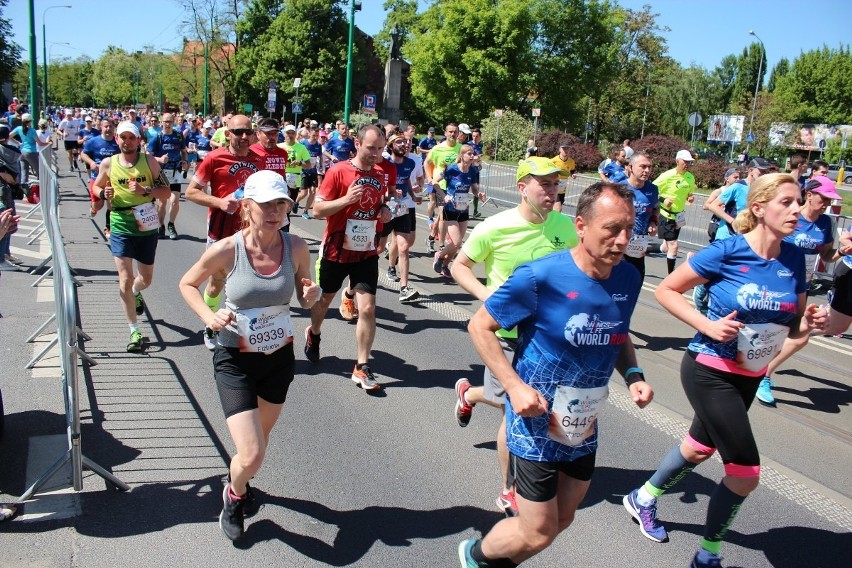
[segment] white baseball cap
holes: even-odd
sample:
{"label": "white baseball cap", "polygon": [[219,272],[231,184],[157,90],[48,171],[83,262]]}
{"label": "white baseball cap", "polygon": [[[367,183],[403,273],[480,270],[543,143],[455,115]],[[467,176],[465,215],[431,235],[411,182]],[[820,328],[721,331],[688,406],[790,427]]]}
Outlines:
{"label": "white baseball cap", "polygon": [[212,120],[209,120],[209,119],[205,121],[203,125],[204,128],[211,128],[214,126]]}
{"label": "white baseball cap", "polygon": [[129,132],[135,135],[137,138],[140,137],[140,133],[136,125],[131,122],[127,121],[122,121],[116,129],[116,136],[120,136],[123,132]]}
{"label": "white baseball cap", "polygon": [[284,132],[295,131],[297,130],[295,126],[291,124],[285,126],[283,130]]}
{"label": "white baseball cap", "polygon": [[279,199],[285,199],[292,203],[293,201],[289,194],[288,186],[283,176],[271,170],[261,170],[250,175],[246,180],[244,186],[244,198],[253,200],[258,203],[265,203]]}
{"label": "white baseball cap", "polygon": [[676,160],[682,160],[687,161],[689,162],[694,161],[694,158],[691,154],[689,150],[681,150],[677,152],[676,156]]}
{"label": "white baseball cap", "polygon": [[460,123],[458,126],[459,131],[467,135],[469,135],[472,133],[471,129],[469,125],[465,123]]}

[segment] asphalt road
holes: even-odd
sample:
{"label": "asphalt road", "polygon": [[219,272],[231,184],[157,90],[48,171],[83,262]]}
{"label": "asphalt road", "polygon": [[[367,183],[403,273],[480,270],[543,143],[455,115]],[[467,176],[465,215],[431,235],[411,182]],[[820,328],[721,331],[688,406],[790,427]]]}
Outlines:
{"label": "asphalt road", "polygon": [[[204,249],[204,210],[185,202],[177,224],[181,239],[159,243],[154,285],[144,293],[148,309],[140,321],[149,346],[143,356],[124,353],[128,330],[119,309],[114,265],[99,230],[102,218],[89,220],[81,179],[63,172],[61,222],[70,262],[78,275],[81,328],[92,337],[84,347],[99,363],[82,369],[83,451],[132,486],[127,493],[113,491],[88,471],[81,494],[62,490],[67,469],[14,520],[0,524],[0,566],[98,567],[168,565],[185,566],[455,566],[458,541],[485,532],[501,518],[493,503],[500,485],[493,440],[500,420],[496,410],[476,407],[471,425],[459,429],[453,416],[454,382],[464,375],[479,384],[483,366],[465,333],[465,321],[478,306],[457,286],[434,274],[423,246],[425,220],[420,219],[412,281],[424,300],[408,306],[397,302],[397,286],[381,275],[373,366],[385,388],[381,397],[367,395],[349,380],[354,354],[354,327],[332,310],[323,328],[322,362],[311,366],[301,353],[305,310],[295,309],[297,373],[280,421],[272,435],[266,463],[254,482],[265,506],[247,525],[245,541],[233,547],[217,526],[226,460],[232,448],[212,379],[211,358],[201,341],[200,323],[178,296],[177,281]],[[816,339],[777,375],[778,408],[753,407],[750,414],[763,459],[762,485],[744,504],[723,548],[726,566],[847,566],[852,543],[852,423],[850,419],[852,343],[848,337]],[[660,459],[683,435],[692,413],[679,385],[678,368],[691,331],[657,306],[651,291],[665,272],[663,258],[649,258],[649,274],[631,326],[640,362],[656,392],[655,403],[641,412],[630,403],[620,379],[612,382],[610,399],[602,417],[602,439],[593,483],[573,526],[527,566],[686,566],[698,545],[709,495],[723,473],[719,461],[707,462],[661,501],[660,516],[672,534],[669,544],[657,544],[643,538],[620,504],[623,495],[648,478]],[[10,501],[62,453],[64,441],[62,393],[53,355],[28,372],[23,366],[49,335],[30,345],[23,340],[53,312],[50,280],[32,289],[33,275],[4,272],[0,281],[0,338],[4,372],[0,376],[6,408],[6,434],[0,449],[0,501]],[[32,266],[47,254],[45,245],[14,237],[14,251]],[[316,249],[324,222],[293,217],[294,230]]]}

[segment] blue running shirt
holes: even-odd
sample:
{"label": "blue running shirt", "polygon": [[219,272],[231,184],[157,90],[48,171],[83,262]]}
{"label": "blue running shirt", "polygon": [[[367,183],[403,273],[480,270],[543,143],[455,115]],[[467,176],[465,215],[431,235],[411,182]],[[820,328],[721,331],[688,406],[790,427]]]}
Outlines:
{"label": "blue running shirt", "polygon": [[[639,274],[635,267],[625,262],[616,265],[608,279],[601,281],[590,278],[577,267],[569,250],[554,253],[518,267],[505,283],[486,300],[484,306],[504,330],[518,326],[519,345],[513,366],[524,382],[541,393],[552,408],[557,387],[590,388],[605,387],[609,381],[622,346],[628,339],[629,324],[638,296]],[[506,410],[508,447],[513,454],[531,461],[573,461],[597,450],[597,425],[592,434],[578,445],[570,446],[556,441],[548,436],[553,412],[530,418],[517,416],[512,407],[511,398],[507,398]]]}
{"label": "blue running shirt", "polygon": [[[737,310],[736,320],[748,325],[771,323],[786,325],[795,318],[798,311],[798,295],[807,290],[804,256],[801,250],[787,242],[781,242],[781,251],[777,259],[768,260],[761,257],[753,251],[743,235],[736,235],[727,239],[715,241],[689,260],[689,264],[699,276],[708,280],[709,307],[707,317],[714,321],[722,318]],[[722,368],[706,357],[728,360],[727,370],[749,376],[757,376],[761,374],[742,369],[737,362],[738,338],[725,342],[719,342],[698,332],[694,337],[688,348],[698,354],[697,361],[716,368]]]}
{"label": "blue running shirt", "polygon": [[[457,163],[453,163],[445,169],[443,176],[447,183],[446,192],[453,200],[443,205],[450,211],[457,212],[463,212],[469,210],[469,205],[460,209],[456,207],[456,193],[470,193],[473,184],[479,184],[479,168],[470,167],[468,172],[462,172]],[[471,195],[465,202],[470,203]]]}
{"label": "blue running shirt", "polygon": [[[101,136],[97,136],[85,142],[82,151],[93,160],[96,164],[100,164],[102,160],[119,153],[120,149],[115,139],[108,141]],[[90,179],[96,179],[98,171],[93,168],[89,173]]]}
{"label": "blue running shirt", "polygon": [[657,186],[650,182],[646,182],[642,188],[636,188],[625,181],[625,184],[630,188],[634,195],[633,201],[636,217],[633,232],[634,235],[646,235],[648,231],[650,219],[659,201],[659,192]]}
{"label": "blue running shirt", "polygon": [[800,215],[794,232],[790,235],[784,238],[784,242],[789,242],[795,245],[799,248],[807,255],[816,255],[821,247],[829,243],[833,242],[832,227],[832,223],[829,216],[823,214],[818,217],[816,221],[812,222]]}

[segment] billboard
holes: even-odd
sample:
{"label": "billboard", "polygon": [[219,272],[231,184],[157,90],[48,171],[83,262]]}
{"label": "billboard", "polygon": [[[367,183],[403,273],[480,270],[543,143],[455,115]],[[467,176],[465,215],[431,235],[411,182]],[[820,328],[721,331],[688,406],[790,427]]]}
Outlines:
{"label": "billboard", "polygon": [[835,125],[800,123],[772,123],[769,134],[769,145],[788,147],[798,150],[815,151],[820,151],[820,143],[823,139],[826,143],[834,139],[841,139],[845,136],[852,137],[852,125]]}
{"label": "billboard", "polygon": [[739,143],[742,139],[745,117],[742,115],[724,115],[713,115],[710,117],[707,136],[707,142],[732,142]]}

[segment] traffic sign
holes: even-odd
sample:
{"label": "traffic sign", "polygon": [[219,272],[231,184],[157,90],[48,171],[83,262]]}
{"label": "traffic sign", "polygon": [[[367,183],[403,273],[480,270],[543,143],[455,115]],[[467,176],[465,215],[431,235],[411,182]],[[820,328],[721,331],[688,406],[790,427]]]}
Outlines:
{"label": "traffic sign", "polygon": [[277,94],[276,89],[271,88],[270,90],[269,88],[267,100],[270,101],[275,102],[277,99]]}
{"label": "traffic sign", "polygon": [[244,111],[247,112],[252,112],[253,108],[253,105],[248,103],[244,104]]}
{"label": "traffic sign", "polygon": [[702,115],[698,112],[692,112],[688,117],[688,124],[693,127],[696,127],[701,124],[702,119]]}
{"label": "traffic sign", "polygon": [[271,100],[267,102],[266,107],[270,112],[274,112],[276,107],[276,102]]}
{"label": "traffic sign", "polygon": [[503,110],[501,109],[495,109],[494,114],[495,117],[498,118],[502,116],[503,114]]}
{"label": "traffic sign", "polygon": [[271,89],[277,89],[277,85],[276,81],[272,80],[269,83],[268,88]]}
{"label": "traffic sign", "polygon": [[541,115],[541,109],[539,108],[533,108],[532,111],[532,116],[535,117],[540,117]]}
{"label": "traffic sign", "polygon": [[302,102],[302,98],[299,96],[297,95],[293,97],[292,98],[291,102],[294,103],[300,103]]}
{"label": "traffic sign", "polygon": [[755,136],[751,133],[749,133],[746,138],[746,142],[749,143],[753,143],[755,140]]}
{"label": "traffic sign", "polygon": [[292,106],[292,113],[297,114],[301,114],[303,111],[303,107],[301,103],[293,103]]}
{"label": "traffic sign", "polygon": [[592,123],[591,122],[587,122],[589,123],[586,123],[586,131],[590,132],[594,131],[594,127]]}
{"label": "traffic sign", "polygon": [[365,94],[363,100],[363,111],[367,113],[376,113],[376,95],[372,94]]}
{"label": "traffic sign", "polygon": [[824,139],[820,139],[818,142],[818,147],[821,149],[825,149],[826,145],[826,140]]}

